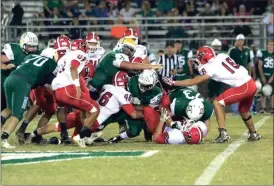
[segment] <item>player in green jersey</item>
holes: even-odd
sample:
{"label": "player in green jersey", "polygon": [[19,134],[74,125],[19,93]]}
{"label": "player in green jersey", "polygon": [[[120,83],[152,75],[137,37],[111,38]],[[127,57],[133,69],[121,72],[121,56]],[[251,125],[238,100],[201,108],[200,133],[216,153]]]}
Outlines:
{"label": "player in green jersey", "polygon": [[24,59],[22,64],[15,70],[11,73],[5,81],[4,86],[5,94],[7,102],[7,108],[1,112],[1,116],[5,118],[10,118],[6,121],[6,125],[3,128],[1,137],[2,143],[2,147],[9,148],[14,148],[13,146],[9,145],[8,140],[9,136],[16,127],[19,122],[23,117],[23,113],[26,109],[28,102],[30,91],[33,88],[37,86],[42,85],[49,82],[45,81],[52,73],[56,68],[57,65],[56,60],[57,62],[55,51],[55,49],[47,48],[39,55],[32,54],[28,56]]}
{"label": "player in green jersey", "polygon": [[[258,61],[258,67],[260,76],[260,80],[263,86],[267,84],[269,84],[272,86],[271,105],[271,109],[270,113],[274,113],[274,80],[273,82],[274,76],[274,61],[273,56],[274,58],[273,47],[274,43],[273,40],[269,40],[267,46],[267,50],[258,51],[257,53]],[[260,113],[265,113],[265,107],[266,97],[263,95],[261,95],[261,105],[262,111],[261,109]]]}
{"label": "player in green jersey", "polygon": [[213,112],[213,105],[207,100],[202,97],[201,94],[189,88],[178,88],[169,93],[168,97],[165,97],[165,101],[164,99],[161,105],[171,111],[172,115],[173,115],[177,118],[185,118],[197,121],[201,121],[205,123],[209,132],[210,124],[210,117],[212,116]]}
{"label": "player in green jersey", "polygon": [[190,60],[193,56],[193,55],[192,51],[189,51],[183,48],[182,43],[180,40],[177,40],[175,43],[175,47],[177,50],[177,54],[178,58],[179,68],[175,76],[175,79],[178,80],[182,80],[191,78],[194,74],[193,72],[193,68],[191,64]]}
{"label": "player in green jersey", "polygon": [[89,83],[90,84],[90,88],[92,91],[99,90],[106,84],[110,84],[112,82],[112,78],[114,74],[118,72],[120,69],[133,70],[155,69],[161,69],[162,65],[141,64],[137,63],[129,63],[129,57],[132,57],[135,51],[136,46],[133,40],[129,38],[125,38],[122,42],[122,44],[121,49],[107,53],[101,60],[98,66],[95,71],[94,77],[92,79]]}
{"label": "player in green jersey", "polygon": [[[25,57],[29,54],[36,53],[36,54],[40,54],[41,50],[38,50],[38,40],[37,36],[33,33],[31,32],[27,32],[22,35],[20,40],[20,44],[15,43],[5,44],[3,50],[1,54],[1,111],[6,108],[6,101],[4,89],[4,82],[5,80],[14,69],[21,64],[22,60]],[[1,118],[1,120],[3,119],[4,120],[6,118]]]}

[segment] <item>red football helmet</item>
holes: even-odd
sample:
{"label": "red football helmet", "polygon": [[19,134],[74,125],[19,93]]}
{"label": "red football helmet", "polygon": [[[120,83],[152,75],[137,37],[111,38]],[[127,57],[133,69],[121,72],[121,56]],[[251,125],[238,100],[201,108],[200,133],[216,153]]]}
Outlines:
{"label": "red football helmet", "polygon": [[202,141],[203,135],[203,134],[202,130],[198,127],[194,126],[195,127],[192,127],[188,130],[183,132],[183,134],[185,138],[187,144],[198,144]]}
{"label": "red football helmet", "polygon": [[112,82],[114,86],[126,87],[129,80],[129,77],[127,73],[123,71],[120,71],[116,73],[113,77]]}
{"label": "red football helmet", "polygon": [[66,37],[68,36],[62,35],[58,37],[55,42],[53,48],[58,50],[56,50],[56,51],[58,55],[58,59],[59,59],[66,54],[67,50],[68,51],[70,47],[70,38]]}
{"label": "red football helmet", "polygon": [[130,28],[126,30],[123,35],[124,38],[129,38],[133,39],[136,45],[138,44],[138,35],[136,31],[131,28]]}
{"label": "red football helmet", "polygon": [[81,73],[82,77],[84,77],[84,78],[86,82],[86,83],[94,76],[95,70],[94,66],[90,63],[86,63]]}
{"label": "red football helmet", "polygon": [[100,39],[98,35],[94,32],[89,32],[91,33],[88,33],[85,40],[86,40],[86,44],[89,51],[90,50],[91,52],[95,52],[100,45]]}
{"label": "red football helmet", "polygon": [[214,51],[211,47],[207,46],[202,46],[204,47],[200,47],[197,52],[196,55],[196,61],[201,64],[203,65],[204,64],[208,63],[208,61],[216,56]]}
{"label": "red football helmet", "polygon": [[143,63],[143,61],[141,57],[134,57],[134,56],[130,58],[129,61],[133,63]]}
{"label": "red football helmet", "polygon": [[77,39],[75,41],[74,39],[71,43],[70,48],[70,50],[74,51],[72,50],[80,50],[86,53],[86,51],[87,49],[85,40],[81,39]]}
{"label": "red football helmet", "polygon": [[69,38],[66,36],[64,35],[62,35],[58,37],[57,38],[54,44],[54,49],[58,49],[56,50],[63,49],[69,49],[70,47],[70,38]]}

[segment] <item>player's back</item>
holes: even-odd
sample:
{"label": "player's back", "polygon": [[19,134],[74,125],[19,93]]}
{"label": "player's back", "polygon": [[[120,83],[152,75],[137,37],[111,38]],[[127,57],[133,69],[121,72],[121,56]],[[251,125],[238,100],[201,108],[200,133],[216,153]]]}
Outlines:
{"label": "player's back", "polygon": [[211,76],[214,80],[227,84],[233,87],[242,85],[251,79],[251,78],[248,74],[248,72],[243,66],[236,64],[234,60],[233,60],[226,54],[218,54],[215,58],[211,59],[208,63],[199,67],[199,72],[202,74],[207,74]]}
{"label": "player's back", "polygon": [[102,47],[98,47],[96,51],[94,52],[87,52],[88,59],[91,64],[95,67],[98,65],[101,59],[105,53],[105,49]]}
{"label": "player's back", "polygon": [[122,106],[127,104],[131,104],[132,102],[131,94],[128,91],[121,87],[116,86],[109,84],[103,86],[99,99],[97,101],[99,105],[100,109],[100,113],[97,119],[98,122],[100,123],[104,122],[107,118],[116,113],[119,112]]}
{"label": "player's back", "polygon": [[49,58],[42,56],[33,54],[25,57],[23,62],[17,69],[12,72],[12,74],[18,74],[26,78],[28,82],[32,85],[37,84],[41,84],[47,76],[51,73],[56,69],[57,65],[55,61]]}

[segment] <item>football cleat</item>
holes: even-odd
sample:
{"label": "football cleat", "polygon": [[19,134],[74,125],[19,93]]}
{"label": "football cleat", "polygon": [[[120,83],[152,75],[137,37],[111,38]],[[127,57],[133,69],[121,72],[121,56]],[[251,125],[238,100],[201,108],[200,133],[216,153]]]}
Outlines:
{"label": "football cleat", "polygon": [[1,140],[1,147],[9,149],[12,149],[16,147],[9,144],[7,139],[3,139],[5,140]]}
{"label": "football cleat", "polygon": [[221,143],[228,142],[230,140],[230,136],[228,134],[226,129],[222,130],[222,131],[219,129],[220,134],[219,135],[214,141],[213,139],[213,143]]}
{"label": "football cleat", "polygon": [[108,143],[113,144],[113,143],[117,143],[123,140],[124,139],[119,136],[115,136],[117,137],[110,138],[108,141]]}
{"label": "football cleat", "polygon": [[92,145],[95,140],[101,137],[102,133],[100,130],[99,132],[93,133],[92,133],[90,137],[86,137],[84,138],[86,145]]}
{"label": "football cleat", "polygon": [[248,141],[257,141],[261,139],[262,137],[259,133],[255,132],[254,133],[250,133],[250,135],[248,139]]}
{"label": "football cleat", "polygon": [[261,109],[259,113],[261,114],[265,114],[267,112],[263,109]]}
{"label": "football cleat", "polygon": [[78,146],[82,147],[80,148],[85,148],[86,146],[85,141],[86,143],[85,139],[81,139],[79,134],[77,135],[72,138],[75,143],[79,145]]}
{"label": "football cleat", "polygon": [[70,144],[70,140],[68,134],[69,133],[65,130],[66,131],[61,131],[61,135],[60,133],[61,137],[61,141],[65,144]]}
{"label": "football cleat", "polygon": [[270,114],[274,114],[274,109],[271,109],[270,112]]}
{"label": "football cleat", "polygon": [[147,142],[151,142],[152,140],[152,134],[149,130],[148,132],[148,128],[145,126],[143,129],[144,133],[144,137]]}
{"label": "football cleat", "polygon": [[24,133],[20,132],[22,131],[17,130],[16,135],[17,139],[19,144],[22,145],[25,143],[25,138],[26,140]]}

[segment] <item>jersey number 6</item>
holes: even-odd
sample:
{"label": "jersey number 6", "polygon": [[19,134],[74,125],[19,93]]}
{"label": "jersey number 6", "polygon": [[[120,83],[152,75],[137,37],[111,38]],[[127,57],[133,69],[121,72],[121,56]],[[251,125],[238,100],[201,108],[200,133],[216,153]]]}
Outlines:
{"label": "jersey number 6", "polygon": [[105,106],[109,101],[109,100],[112,96],[112,93],[108,92],[105,92],[101,97],[98,102],[101,106]]}

